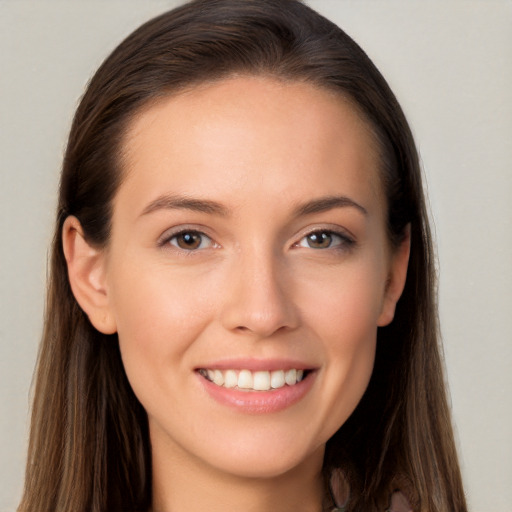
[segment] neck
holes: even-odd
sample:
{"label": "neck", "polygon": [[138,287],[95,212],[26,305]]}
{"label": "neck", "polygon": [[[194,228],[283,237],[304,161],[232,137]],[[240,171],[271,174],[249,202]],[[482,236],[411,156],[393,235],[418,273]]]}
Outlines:
{"label": "neck", "polygon": [[228,510],[243,510],[247,512],[295,512],[299,510],[306,512],[321,512],[324,489],[322,474],[323,447],[298,466],[282,474],[270,477],[252,477],[229,474],[187,455],[169,460],[157,453],[153,453],[153,505],[152,512],[202,512],[206,510],[210,512],[224,512]]}

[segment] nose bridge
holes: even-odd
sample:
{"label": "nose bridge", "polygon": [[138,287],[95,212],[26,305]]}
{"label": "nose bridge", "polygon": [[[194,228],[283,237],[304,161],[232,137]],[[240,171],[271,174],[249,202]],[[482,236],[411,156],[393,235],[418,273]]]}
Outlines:
{"label": "nose bridge", "polygon": [[282,329],[292,329],[296,327],[297,319],[297,314],[291,293],[293,287],[287,275],[284,263],[279,256],[269,248],[261,248],[239,251],[234,257],[231,269],[230,285],[227,299],[222,313],[224,326],[230,330],[249,332],[260,337],[267,337]]}

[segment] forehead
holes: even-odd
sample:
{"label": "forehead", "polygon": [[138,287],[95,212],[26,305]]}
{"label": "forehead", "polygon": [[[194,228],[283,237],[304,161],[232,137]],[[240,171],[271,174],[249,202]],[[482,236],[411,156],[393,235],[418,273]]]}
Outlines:
{"label": "forehead", "polygon": [[162,180],[176,193],[205,192],[221,195],[234,186],[242,193],[250,191],[252,186],[268,183],[271,190],[276,194],[289,192],[293,182],[298,190],[314,186],[324,187],[327,194],[334,178],[343,185],[343,180],[355,180],[370,189],[375,199],[380,200],[382,195],[378,167],[378,147],[370,127],[350,101],[339,94],[307,83],[282,81],[266,77],[234,77],[213,83],[207,83],[159,100],[141,111],[128,128],[124,141],[123,162],[124,180],[141,193],[152,194],[151,188],[164,186]]}

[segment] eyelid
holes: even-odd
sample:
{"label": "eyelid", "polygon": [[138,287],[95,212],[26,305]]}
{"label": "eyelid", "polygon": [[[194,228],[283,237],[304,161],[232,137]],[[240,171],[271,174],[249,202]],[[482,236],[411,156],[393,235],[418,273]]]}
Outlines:
{"label": "eyelid", "polygon": [[[350,248],[356,244],[356,238],[347,230],[340,227],[324,226],[319,226],[317,227],[309,228],[300,234],[297,241],[292,245],[295,247],[300,247],[309,248],[313,250],[328,250],[326,249],[335,250],[342,250]],[[332,235],[340,239],[340,243],[324,248],[320,248],[306,247],[299,244],[308,237],[318,233],[324,233]]]}
{"label": "eyelid", "polygon": [[172,249],[186,253],[194,252],[206,249],[207,248],[187,249],[181,248],[176,245],[169,243],[172,239],[187,233],[194,234],[207,238],[211,243],[208,248],[218,246],[218,245],[211,236],[205,233],[205,228],[203,227],[188,225],[182,225],[166,230],[158,239],[156,244],[160,247],[171,247]]}
{"label": "eyelid", "polygon": [[[190,225],[180,225],[165,231],[157,240],[157,245],[161,247],[170,246],[175,250],[187,253],[197,252],[203,250],[213,247],[220,247],[213,237],[205,232],[207,230],[204,226]],[[317,248],[309,247],[313,250],[346,250],[356,245],[356,238],[345,228],[338,226],[320,226],[320,225],[301,230],[302,231],[296,237],[296,242],[292,243],[292,247],[301,247],[300,244],[306,238],[316,233],[328,233],[340,239],[340,243],[324,248]],[[208,239],[211,243],[208,247],[204,248],[190,249],[181,248],[176,245],[170,243],[171,239],[186,233],[190,233],[199,235]]]}

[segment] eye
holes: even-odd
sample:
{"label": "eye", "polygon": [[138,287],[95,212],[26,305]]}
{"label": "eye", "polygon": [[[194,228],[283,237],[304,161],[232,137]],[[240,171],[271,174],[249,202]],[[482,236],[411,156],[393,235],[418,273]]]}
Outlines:
{"label": "eye", "polygon": [[302,247],[316,249],[323,249],[336,248],[342,246],[349,246],[353,245],[354,241],[348,237],[339,233],[327,230],[318,230],[310,233],[302,238],[297,244],[297,246]]}
{"label": "eye", "polygon": [[191,251],[208,248],[213,246],[213,241],[206,234],[196,231],[191,230],[187,231],[183,231],[172,236],[167,241],[169,244],[182,250]]}

